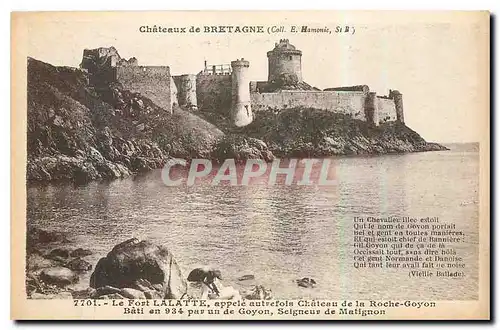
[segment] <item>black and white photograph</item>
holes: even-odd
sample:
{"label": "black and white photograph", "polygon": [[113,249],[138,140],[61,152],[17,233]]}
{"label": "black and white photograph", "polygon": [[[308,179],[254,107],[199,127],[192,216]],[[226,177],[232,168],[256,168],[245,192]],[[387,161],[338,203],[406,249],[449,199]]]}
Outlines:
{"label": "black and white photograph", "polygon": [[19,128],[12,132],[19,166],[14,172],[16,208],[12,215],[19,275],[13,283],[15,317],[47,318],[50,308],[62,318],[159,319],[372,319],[489,319],[489,12],[301,12],[289,12],[183,12],[105,12],[14,13],[12,27],[19,46],[13,65],[17,90],[12,115]]}

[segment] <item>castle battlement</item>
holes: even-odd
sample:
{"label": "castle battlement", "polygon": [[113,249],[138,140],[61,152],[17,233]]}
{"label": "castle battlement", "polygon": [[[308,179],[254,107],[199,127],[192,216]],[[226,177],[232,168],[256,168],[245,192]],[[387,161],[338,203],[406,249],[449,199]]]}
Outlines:
{"label": "castle battlement", "polygon": [[203,75],[230,75],[232,72],[231,65],[229,64],[208,64],[205,60],[204,65],[204,69],[198,74]]}
{"label": "castle battlement", "polygon": [[235,60],[228,64],[209,65],[205,60],[203,69],[197,74],[185,74],[172,77],[169,66],[139,66],[136,58],[122,59],[114,47],[91,49],[85,49],[80,67],[90,74],[90,83],[96,84],[113,81],[120,83],[127,90],[142,93],[170,113],[176,105],[194,111],[207,111],[218,112],[230,118],[235,126],[245,126],[253,121],[254,112],[286,109],[291,108],[311,108],[349,115],[355,119],[372,122],[375,126],[385,122],[398,121],[404,122],[403,97],[398,90],[390,90],[388,95],[380,96],[370,90],[368,85],[342,86],[320,90],[306,83],[302,76],[302,51],[298,49],[286,39],[280,39],[272,50],[267,52],[268,62],[268,81],[249,81],[250,62],[243,58]]}

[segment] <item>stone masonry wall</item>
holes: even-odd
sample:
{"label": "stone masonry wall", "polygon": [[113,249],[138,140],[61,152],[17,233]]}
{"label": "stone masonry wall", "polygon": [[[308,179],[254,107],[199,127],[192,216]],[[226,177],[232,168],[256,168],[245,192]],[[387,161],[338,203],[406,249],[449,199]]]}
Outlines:
{"label": "stone masonry wall", "polygon": [[231,107],[232,95],[232,82],[231,75],[198,75],[196,81],[196,92],[198,105],[198,109],[203,110],[208,110],[220,113],[224,115],[229,115],[229,111]]}
{"label": "stone masonry wall", "polygon": [[366,94],[362,92],[334,92],[312,91],[285,91],[274,93],[251,93],[252,109],[254,112],[275,109],[282,109],[298,107],[305,107],[341,113],[350,115],[355,119],[366,120],[364,108],[365,104]]}
{"label": "stone masonry wall", "polygon": [[394,100],[392,99],[377,97],[377,101],[379,117],[379,122],[382,123],[390,121],[396,121],[397,117],[395,105]]}
{"label": "stone masonry wall", "polygon": [[172,112],[171,95],[171,81],[170,70],[168,66],[130,66],[126,67],[116,67],[116,80],[123,85],[124,89],[134,92],[138,92],[150,99],[156,104],[169,112]]}

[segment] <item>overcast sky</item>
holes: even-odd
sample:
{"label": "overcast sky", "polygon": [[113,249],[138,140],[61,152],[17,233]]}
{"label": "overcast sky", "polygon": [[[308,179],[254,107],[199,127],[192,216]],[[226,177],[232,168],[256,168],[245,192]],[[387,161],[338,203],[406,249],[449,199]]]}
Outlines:
{"label": "overcast sky", "polygon": [[[303,81],[322,89],[329,87],[365,84],[380,95],[386,95],[389,89],[396,89],[403,93],[406,124],[429,141],[446,142],[460,142],[479,141],[481,132],[479,119],[485,108],[487,85],[487,76],[480,76],[488,66],[486,54],[487,28],[478,23],[481,17],[476,14],[439,14],[435,15],[397,12],[381,14],[359,12],[355,13],[274,13],[270,14],[256,13],[150,13],[120,14],[57,14],[35,16],[28,26],[27,52],[29,56],[56,65],[79,66],[84,48],[115,46],[122,57],[136,57],[141,65],[169,65],[173,74],[196,73],[202,69],[204,60],[212,64],[225,64],[242,57],[250,61],[250,76],[252,80],[267,80],[267,53],[280,38],[286,38],[302,52]],[[139,33],[139,26],[156,24],[161,26],[248,25],[283,26],[289,32],[272,34],[197,34]],[[334,28],[338,25],[355,27],[355,34],[303,34],[290,32],[291,26],[303,26]]]}

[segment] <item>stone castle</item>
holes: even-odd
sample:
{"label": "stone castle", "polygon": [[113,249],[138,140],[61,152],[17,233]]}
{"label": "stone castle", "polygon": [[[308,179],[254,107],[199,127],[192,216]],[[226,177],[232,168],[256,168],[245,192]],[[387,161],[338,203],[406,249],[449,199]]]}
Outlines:
{"label": "stone castle", "polygon": [[176,105],[192,111],[211,111],[218,112],[228,117],[235,126],[240,127],[250,124],[257,112],[299,107],[311,108],[345,114],[355,119],[371,122],[375,125],[392,121],[404,122],[403,101],[401,93],[391,89],[388,96],[379,96],[365,85],[329,88],[321,91],[303,81],[302,72],[302,52],[290,43],[288,39],[281,39],[271,51],[267,52],[268,62],[268,77],[266,81],[250,81],[249,74],[250,62],[242,58],[227,64],[210,65],[205,61],[204,68],[197,74],[171,75],[169,66],[140,66],[135,58],[127,60],[121,58],[114,47],[84,50],[82,63],[80,67],[90,73],[90,83],[96,85],[103,82],[120,82],[124,89],[140,93],[171,113]]}

